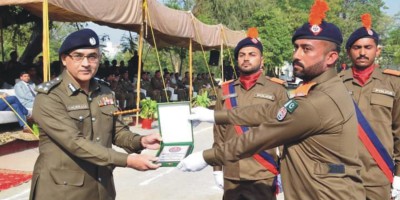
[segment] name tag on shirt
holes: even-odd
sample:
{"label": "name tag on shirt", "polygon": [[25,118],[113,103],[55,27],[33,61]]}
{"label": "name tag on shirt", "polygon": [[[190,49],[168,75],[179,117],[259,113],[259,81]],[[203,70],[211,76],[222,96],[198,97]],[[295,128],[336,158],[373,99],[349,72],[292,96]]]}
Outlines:
{"label": "name tag on shirt", "polygon": [[275,96],[270,94],[268,94],[256,93],[255,96],[255,98],[259,98],[266,99],[273,101],[275,100]]}
{"label": "name tag on shirt", "polygon": [[68,111],[81,110],[83,110],[88,109],[88,105],[84,104],[79,104],[77,105],[68,105],[67,108]]}
{"label": "name tag on shirt", "polygon": [[394,91],[386,90],[388,89],[373,88],[372,92],[374,93],[387,95],[393,97],[395,96],[395,92]]}

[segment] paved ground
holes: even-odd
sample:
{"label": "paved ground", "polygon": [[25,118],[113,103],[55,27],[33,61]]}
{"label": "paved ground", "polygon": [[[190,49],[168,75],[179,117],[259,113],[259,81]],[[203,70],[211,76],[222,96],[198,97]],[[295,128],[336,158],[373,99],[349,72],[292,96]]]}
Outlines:
{"label": "paved ground", "polygon": [[[125,200],[129,199],[142,200],[154,199],[152,200],[178,200],[182,199],[189,200],[217,200],[222,199],[222,191],[215,186],[212,174],[212,168],[208,167],[203,171],[195,173],[184,173],[175,168],[169,168],[165,167],[154,171],[140,172],[126,168],[117,168],[114,172],[114,177],[116,186],[117,200]],[[13,169],[17,170],[32,171],[34,163],[38,155],[38,150],[37,148],[0,157],[0,168]],[[210,147],[212,142],[212,125],[207,123],[202,123],[194,129],[195,145],[194,152],[202,150]],[[5,200],[27,200],[29,195],[30,182],[13,188],[0,192],[0,199]],[[156,123],[153,123],[153,129],[149,130],[145,130],[135,127],[131,127],[132,130],[141,134],[147,134],[159,131]],[[156,151],[145,151],[143,153],[155,155]],[[277,200],[283,200],[282,194]]]}

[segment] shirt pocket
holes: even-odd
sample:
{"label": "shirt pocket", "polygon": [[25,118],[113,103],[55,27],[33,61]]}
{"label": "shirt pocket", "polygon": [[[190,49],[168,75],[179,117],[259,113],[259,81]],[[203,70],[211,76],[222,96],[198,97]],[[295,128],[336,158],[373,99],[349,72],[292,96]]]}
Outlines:
{"label": "shirt pocket", "polygon": [[62,170],[50,170],[50,174],[55,184],[59,185],[72,186],[79,187],[83,186],[84,182],[84,178],[85,174],[82,172],[64,169]]}
{"label": "shirt pocket", "polygon": [[112,132],[113,127],[115,123],[114,120],[118,117],[113,115],[114,111],[115,112],[119,110],[113,105],[108,105],[100,107],[101,117],[100,116],[101,122],[101,127],[102,131],[107,132]]}
{"label": "shirt pocket", "polygon": [[393,107],[394,97],[389,95],[376,93],[372,93],[371,98],[371,103],[372,105],[383,106],[388,108],[392,108]]}
{"label": "shirt pocket", "polygon": [[89,109],[83,109],[81,110],[74,110],[68,111],[68,115],[74,120],[79,130],[83,130],[85,122],[90,117],[90,113]]}
{"label": "shirt pocket", "polygon": [[104,106],[100,107],[100,110],[103,116],[104,117],[108,119],[111,119],[111,121],[114,116],[113,113],[119,110],[113,105],[106,105],[108,106]]}

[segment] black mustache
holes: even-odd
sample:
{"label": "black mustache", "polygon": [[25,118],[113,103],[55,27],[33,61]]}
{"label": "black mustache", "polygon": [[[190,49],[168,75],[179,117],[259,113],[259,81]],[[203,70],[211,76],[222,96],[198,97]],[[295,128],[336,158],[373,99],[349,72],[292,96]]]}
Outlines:
{"label": "black mustache", "polygon": [[292,66],[297,65],[302,67],[303,69],[304,67],[304,65],[297,59],[292,62]]}
{"label": "black mustache", "polygon": [[357,59],[356,57],[357,60],[360,59],[364,58],[368,60],[370,59],[364,55],[360,55]]}

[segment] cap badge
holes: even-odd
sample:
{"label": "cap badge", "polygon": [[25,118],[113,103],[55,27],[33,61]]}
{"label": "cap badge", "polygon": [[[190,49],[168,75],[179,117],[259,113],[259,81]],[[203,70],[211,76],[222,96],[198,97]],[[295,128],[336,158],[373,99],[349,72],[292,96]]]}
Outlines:
{"label": "cap badge", "polygon": [[318,35],[322,30],[322,28],[321,27],[317,25],[312,25],[314,26],[311,26],[310,30],[314,35]]}
{"label": "cap badge", "polygon": [[89,43],[92,45],[96,45],[96,41],[94,37],[92,37],[89,39]]}
{"label": "cap badge", "polygon": [[368,29],[367,32],[371,37],[373,35],[373,31],[370,29]]}

